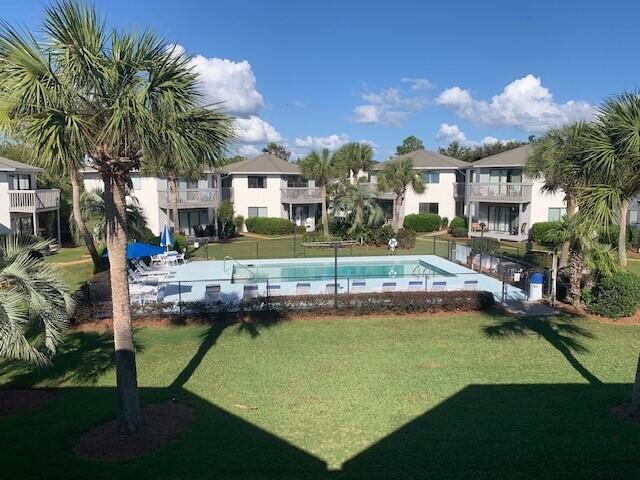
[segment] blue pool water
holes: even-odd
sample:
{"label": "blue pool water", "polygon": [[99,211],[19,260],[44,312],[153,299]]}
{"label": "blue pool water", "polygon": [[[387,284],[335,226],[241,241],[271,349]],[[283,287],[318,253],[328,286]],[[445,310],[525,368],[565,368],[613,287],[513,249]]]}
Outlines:
{"label": "blue pool water", "polygon": [[[333,262],[316,262],[292,263],[246,264],[242,266],[234,265],[232,283],[263,282],[268,280],[292,281],[333,279],[335,274]],[[449,273],[421,260],[392,260],[382,258],[378,262],[360,262],[353,260],[348,261],[338,260],[337,274],[339,278],[361,279],[368,278],[400,278],[412,275],[425,275],[452,276]]]}

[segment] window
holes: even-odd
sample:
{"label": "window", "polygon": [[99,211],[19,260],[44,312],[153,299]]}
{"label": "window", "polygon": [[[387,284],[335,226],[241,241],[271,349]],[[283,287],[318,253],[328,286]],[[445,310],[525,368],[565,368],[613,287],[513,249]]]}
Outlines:
{"label": "window", "polygon": [[419,203],[419,213],[423,214],[427,213],[431,213],[438,214],[439,210],[439,204],[437,203]]}
{"label": "window", "polygon": [[248,216],[249,218],[258,217],[267,217],[267,207],[249,207],[248,210]]}
{"label": "window", "polygon": [[248,188],[266,188],[266,177],[264,176],[248,176]]}
{"label": "window", "polygon": [[287,186],[289,188],[304,188],[308,187],[308,180],[302,176],[300,175],[288,175],[290,176],[286,176]]}
{"label": "window", "polygon": [[13,190],[31,190],[31,176],[27,174],[18,174],[13,176]]}
{"label": "window", "polygon": [[628,224],[630,225],[634,225],[638,224],[638,210],[630,210],[629,213],[629,219]]}
{"label": "window", "polygon": [[213,189],[217,188],[218,184],[218,179],[217,175],[213,174],[212,174],[208,176],[208,188],[213,188]]}
{"label": "window", "polygon": [[429,184],[438,184],[440,179],[440,172],[438,171],[424,171],[422,174],[422,178],[424,183]]}
{"label": "window", "polygon": [[141,178],[138,176],[132,176],[131,178],[133,190],[140,190],[141,188]]}
{"label": "window", "polygon": [[562,218],[566,213],[566,208],[549,208],[548,211],[548,221],[560,221]]}
{"label": "window", "polygon": [[198,180],[193,180],[183,177],[181,177],[178,181],[178,188],[179,190],[192,189],[197,189],[198,187]]}
{"label": "window", "polygon": [[522,183],[522,174],[520,169],[490,169],[490,183]]}
{"label": "window", "polygon": [[508,233],[516,235],[517,233],[518,235],[519,221],[518,209],[514,207],[489,206],[488,213],[488,230],[490,231]]}

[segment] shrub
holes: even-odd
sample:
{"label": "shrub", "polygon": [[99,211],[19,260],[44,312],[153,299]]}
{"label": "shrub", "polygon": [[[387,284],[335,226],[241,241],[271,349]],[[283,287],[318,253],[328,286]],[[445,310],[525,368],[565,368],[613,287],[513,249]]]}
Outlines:
{"label": "shrub", "polygon": [[395,237],[398,242],[398,247],[402,249],[411,249],[415,248],[416,238],[416,234],[414,231],[406,229],[400,229],[395,236]]}
{"label": "shrub", "polygon": [[[618,243],[619,227],[618,225],[611,225],[602,231],[600,235],[600,240],[602,243],[609,244],[617,248]],[[638,241],[638,231],[635,226],[627,226],[626,235],[626,241],[628,245],[636,245]]]}
{"label": "shrub", "polygon": [[467,237],[468,235],[468,231],[466,227],[456,227],[451,230],[451,235],[454,237]]}
{"label": "shrub", "polygon": [[293,233],[294,226],[292,222],[286,219],[275,217],[252,217],[246,219],[244,223],[248,231],[254,233],[266,235],[280,235]]}
{"label": "shrub", "polygon": [[635,314],[640,304],[640,276],[629,272],[622,272],[609,277],[602,277],[585,297],[588,308],[595,313],[612,318],[618,318]]}
{"label": "shrub", "polygon": [[304,225],[300,226],[295,225],[294,228],[295,233],[299,234],[303,234],[306,233],[306,228]]}
{"label": "shrub", "polygon": [[178,233],[179,234],[174,234],[173,241],[174,239],[173,247],[172,247],[174,250],[178,252],[182,252],[188,245],[186,236],[182,234]]}
{"label": "shrub", "polygon": [[481,238],[472,238],[470,244],[471,248],[477,251],[481,251],[485,253],[493,253],[499,250],[500,246],[500,242],[495,239],[487,237],[483,237]]}
{"label": "shrub", "polygon": [[289,314],[294,315],[307,313],[350,316],[367,315],[376,313],[401,314],[420,312],[486,310],[492,307],[494,303],[494,297],[492,293],[483,291],[468,291],[430,292],[419,292],[364,293],[360,294],[318,295],[286,296],[254,299],[244,304],[244,308],[251,311],[276,311],[282,314]]}
{"label": "shrub", "polygon": [[[457,228],[461,228],[465,229],[465,232],[468,228],[468,221],[467,217],[463,216],[457,216],[452,219],[452,220],[449,225],[451,232],[453,232],[453,230]],[[466,237],[466,232],[465,235]]]}
{"label": "shrub", "polygon": [[351,227],[351,225],[342,219],[334,219],[336,218],[330,220],[329,225],[329,232],[334,238],[339,239],[351,239],[348,231]]}
{"label": "shrub", "polygon": [[441,222],[440,228],[443,229],[447,229],[449,224],[449,222],[448,217],[442,217]]}
{"label": "shrub", "polygon": [[412,230],[416,232],[432,232],[439,229],[442,221],[439,215],[431,213],[425,214],[411,214],[404,216],[403,228]]}
{"label": "shrub", "polygon": [[375,245],[382,246],[386,246],[389,240],[395,236],[395,233],[390,225],[384,225],[378,229],[374,232],[371,240]]}
{"label": "shrub", "polygon": [[531,237],[533,241],[540,243],[550,243],[546,240],[546,236],[549,230],[558,225],[559,222],[553,221],[548,222],[542,222],[534,223],[531,227]]}
{"label": "shrub", "polygon": [[238,215],[234,217],[233,222],[235,226],[238,231],[242,231],[245,221],[244,217],[242,215]]}

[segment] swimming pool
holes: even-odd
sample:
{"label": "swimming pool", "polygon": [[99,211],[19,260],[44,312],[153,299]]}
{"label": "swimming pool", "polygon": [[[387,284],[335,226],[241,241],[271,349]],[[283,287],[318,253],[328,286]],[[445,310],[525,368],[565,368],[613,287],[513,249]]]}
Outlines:
{"label": "swimming pool", "polygon": [[341,279],[394,278],[401,278],[412,275],[417,276],[433,275],[444,276],[453,276],[444,270],[419,259],[390,259],[383,257],[374,262],[369,261],[365,262],[356,259],[338,260],[337,272],[333,261],[327,262],[312,261],[303,263],[281,263],[255,264],[245,262],[233,265],[232,283],[250,283],[272,281],[316,281],[326,279],[332,279],[336,276]]}

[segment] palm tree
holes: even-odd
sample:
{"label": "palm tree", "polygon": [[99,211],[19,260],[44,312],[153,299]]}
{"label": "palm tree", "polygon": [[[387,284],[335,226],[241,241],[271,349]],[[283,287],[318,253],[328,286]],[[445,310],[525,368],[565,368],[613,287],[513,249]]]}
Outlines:
{"label": "palm tree", "polygon": [[323,233],[325,237],[329,236],[328,218],[327,211],[327,188],[329,183],[334,179],[337,172],[337,164],[335,155],[331,155],[328,149],[324,149],[319,153],[314,151],[301,160],[299,164],[303,175],[308,179],[313,180],[320,189],[321,193],[321,203],[322,215]]}
{"label": "palm tree", "polygon": [[332,208],[334,215],[338,213],[342,214],[350,225],[348,232],[350,235],[379,226],[384,222],[384,212],[372,194],[371,190],[358,181],[355,185],[342,181],[336,190]]}
{"label": "palm tree", "polygon": [[407,189],[411,187],[415,193],[422,194],[425,190],[425,186],[419,173],[413,167],[413,161],[409,158],[401,157],[386,162],[382,170],[378,176],[378,190],[383,191],[393,191],[396,195],[393,201],[393,229],[397,233],[403,222],[403,218],[401,214],[402,208],[405,198]]}
{"label": "palm tree", "polygon": [[[188,57],[169,48],[167,44],[149,32],[129,34],[118,31],[108,32],[93,8],[66,0],[45,9],[44,40],[39,44],[33,35],[25,35],[5,24],[0,30],[0,84],[7,82],[12,87],[4,89],[0,104],[10,107],[10,115],[23,133],[26,141],[36,146],[45,158],[55,158],[58,151],[85,152],[90,163],[99,173],[104,185],[105,212],[113,308],[113,324],[120,430],[125,434],[140,429],[140,418],[135,357],[126,266],[126,199],[131,171],[140,170],[150,159],[161,157],[168,136],[184,150],[178,160],[195,168],[203,160],[215,163],[233,133],[230,119],[217,109],[198,106],[201,99],[197,76],[189,67]],[[187,112],[193,120],[184,125],[179,118]]]}
{"label": "palm tree", "polygon": [[[588,124],[577,122],[562,127],[549,130],[545,135],[533,142],[533,152],[527,162],[525,169],[527,175],[535,179],[544,179],[543,190],[554,193],[563,190],[566,207],[566,215],[570,217],[576,213],[578,196],[582,187],[586,184],[586,178],[583,170],[584,148],[584,139]],[[562,245],[559,266],[566,267],[568,263],[570,245],[568,241]]]}
{"label": "palm tree", "polygon": [[[97,188],[90,191],[84,191],[80,197],[80,206],[82,218],[87,229],[95,240],[105,243],[107,236],[105,210],[104,193],[102,189]],[[126,222],[129,238],[142,238],[148,230],[146,217],[136,197],[129,195],[126,207]],[[74,220],[73,214],[69,219],[69,223],[74,234],[78,234]]]}
{"label": "palm tree", "polygon": [[598,243],[599,233],[593,222],[581,215],[566,216],[556,225],[549,229],[546,235],[546,241],[560,245],[569,242],[569,272],[570,296],[575,307],[580,308],[582,282],[585,271],[591,272],[594,276],[601,275],[611,275],[617,272],[619,267],[614,252],[609,245]]}
{"label": "palm tree", "polygon": [[347,177],[351,176],[353,185],[358,182],[358,175],[360,171],[369,171],[373,164],[373,149],[370,144],[362,142],[351,142],[344,145],[336,151],[335,155],[338,163],[346,170]]}
{"label": "palm tree", "polygon": [[585,166],[586,173],[591,179],[593,185],[585,191],[585,205],[592,217],[607,224],[616,219],[619,225],[618,250],[619,261],[622,266],[627,266],[626,246],[627,218],[630,202],[640,191],[640,95],[636,93],[624,93],[606,101],[599,110],[592,127],[588,130],[585,140],[586,161]]}
{"label": "palm tree", "polygon": [[74,303],[58,273],[43,261],[43,254],[47,252],[52,242],[10,235],[0,239],[0,357],[24,360],[36,363],[43,366],[48,364],[63,336],[68,324],[68,319],[74,307]]}

